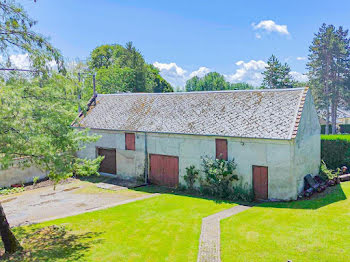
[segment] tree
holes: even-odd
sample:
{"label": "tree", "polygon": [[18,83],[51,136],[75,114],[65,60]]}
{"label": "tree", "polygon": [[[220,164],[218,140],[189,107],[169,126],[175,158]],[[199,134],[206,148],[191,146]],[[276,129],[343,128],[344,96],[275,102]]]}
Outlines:
{"label": "tree", "polygon": [[293,82],[290,75],[290,68],[286,62],[283,66],[280,62],[276,57],[277,56],[272,55],[269,59],[267,63],[268,64],[265,71],[262,73],[264,76],[263,82],[262,84],[264,88],[278,89],[279,88],[288,88],[293,86]]}
{"label": "tree", "polygon": [[[75,154],[85,143],[96,141],[97,137],[88,136],[87,131],[79,131],[70,126],[76,115],[78,105],[77,96],[78,83],[71,77],[49,71],[48,61],[56,60],[60,72],[65,72],[62,56],[46,39],[32,30],[35,21],[31,20],[20,5],[13,1],[2,1],[0,5],[1,19],[0,28],[1,32],[0,41],[0,50],[3,57],[8,57],[14,51],[27,53],[30,59],[31,69],[35,70],[34,78],[21,78],[19,73],[14,72],[8,80],[0,82],[0,168],[5,169],[14,164],[15,159],[19,157],[23,158],[23,165],[35,165],[48,172],[50,178],[56,182],[70,176],[74,173],[80,175],[93,174],[97,172],[101,158],[94,160],[78,159]],[[0,232],[6,253],[13,253],[22,248],[9,227],[3,208],[0,203]]]}
{"label": "tree", "polygon": [[133,46],[132,42],[128,42],[124,47],[118,44],[108,45],[103,45],[96,48],[92,51],[88,63],[91,70],[97,72],[97,93],[103,93],[130,92],[173,92],[173,89],[169,83],[160,76],[159,71],[153,65],[147,64],[139,51]]}
{"label": "tree", "polygon": [[62,56],[58,50],[52,46],[46,38],[32,30],[34,26],[37,22],[30,18],[20,5],[13,0],[0,1],[0,52],[5,63],[9,66],[11,65],[10,55],[17,51],[28,53],[32,67],[41,72],[47,72],[48,68],[48,61],[54,60],[58,67],[59,71],[64,71],[64,65]]}
{"label": "tree", "polygon": [[254,87],[246,83],[231,83],[227,81],[226,81],[224,76],[216,72],[211,72],[207,74],[204,77],[200,78],[197,76],[192,77],[191,79],[187,80],[185,87],[186,92],[197,91],[206,91],[229,90],[254,89]]}
{"label": "tree", "polygon": [[337,107],[348,100],[349,84],[349,72],[350,64],[349,60],[350,52],[348,35],[348,31],[340,27],[337,29],[332,25],[323,24],[315,35],[312,43],[309,48],[309,60],[307,66],[309,70],[309,75],[311,86],[315,99],[316,105],[318,108],[326,111],[326,122],[325,133],[329,134],[329,121],[330,115],[332,122],[332,134],[336,133]]}

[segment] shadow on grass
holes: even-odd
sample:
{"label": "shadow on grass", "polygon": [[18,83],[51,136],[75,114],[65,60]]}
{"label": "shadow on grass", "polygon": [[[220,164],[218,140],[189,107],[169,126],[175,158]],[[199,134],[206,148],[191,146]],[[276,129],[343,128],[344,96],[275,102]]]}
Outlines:
{"label": "shadow on grass", "polygon": [[347,198],[340,184],[332,187],[328,187],[325,191],[321,193],[315,194],[309,199],[304,199],[296,201],[284,202],[268,202],[262,203],[257,206],[262,207],[283,208],[296,209],[311,209],[315,210],[337,202],[340,201],[346,200]]}
{"label": "shadow on grass", "polygon": [[94,245],[103,241],[97,237],[102,234],[100,233],[92,232],[77,234],[70,233],[64,226],[51,226],[40,228],[34,227],[20,227],[13,229],[15,234],[20,241],[25,251],[15,253],[12,255],[4,255],[0,257],[1,261],[54,261],[58,259],[61,259],[69,261],[76,261],[84,258],[85,253]]}
{"label": "shadow on grass", "polygon": [[194,198],[203,199],[214,201],[217,203],[233,203],[242,205],[246,205],[250,206],[255,204],[253,202],[249,202],[237,200],[235,200],[219,199],[211,196],[203,195],[197,192],[193,191],[187,191],[171,188],[169,188],[161,186],[151,185],[147,185],[149,186],[145,186],[134,188],[132,190],[141,192],[150,193],[154,193],[169,194],[188,197]]}
{"label": "shadow on grass", "polygon": [[341,185],[335,185],[337,186],[327,188],[324,192],[312,195],[314,196],[309,199],[304,199],[295,201],[265,202],[248,202],[237,200],[233,200],[217,199],[214,197],[206,196],[196,193],[169,188],[158,186],[151,185],[147,186],[132,189],[138,191],[150,193],[155,193],[170,194],[189,197],[205,199],[214,201],[218,203],[232,203],[249,206],[269,207],[276,208],[304,209],[316,209],[347,199],[345,194],[342,189]]}

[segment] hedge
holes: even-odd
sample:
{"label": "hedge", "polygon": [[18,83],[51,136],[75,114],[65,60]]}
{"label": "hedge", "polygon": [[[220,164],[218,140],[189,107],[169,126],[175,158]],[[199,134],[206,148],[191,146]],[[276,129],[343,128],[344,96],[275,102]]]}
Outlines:
{"label": "hedge", "polygon": [[328,168],[335,169],[344,165],[350,167],[350,135],[321,135],[321,157],[325,162]]}
{"label": "hedge", "polygon": [[341,124],[339,125],[340,127],[340,131],[343,135],[345,133],[350,134],[350,124]]}

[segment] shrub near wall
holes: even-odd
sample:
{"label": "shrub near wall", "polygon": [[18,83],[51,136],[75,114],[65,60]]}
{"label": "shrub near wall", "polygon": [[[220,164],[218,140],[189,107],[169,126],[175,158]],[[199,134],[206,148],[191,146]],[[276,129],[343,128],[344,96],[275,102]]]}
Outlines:
{"label": "shrub near wall", "polygon": [[350,135],[321,135],[321,157],[326,164],[328,168],[335,169],[344,165],[350,167]]}

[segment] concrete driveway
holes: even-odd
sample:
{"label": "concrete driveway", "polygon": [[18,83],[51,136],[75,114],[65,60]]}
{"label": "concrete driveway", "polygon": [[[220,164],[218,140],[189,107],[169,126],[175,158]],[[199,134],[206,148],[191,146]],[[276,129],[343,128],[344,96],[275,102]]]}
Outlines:
{"label": "concrete driveway", "polygon": [[139,200],[155,195],[131,190],[126,188],[105,183],[93,183],[86,181],[74,180],[68,184],[58,185],[54,191],[53,186],[47,186],[6,196],[0,197],[1,202],[11,227],[41,222],[54,219],[78,214],[114,206]]}

